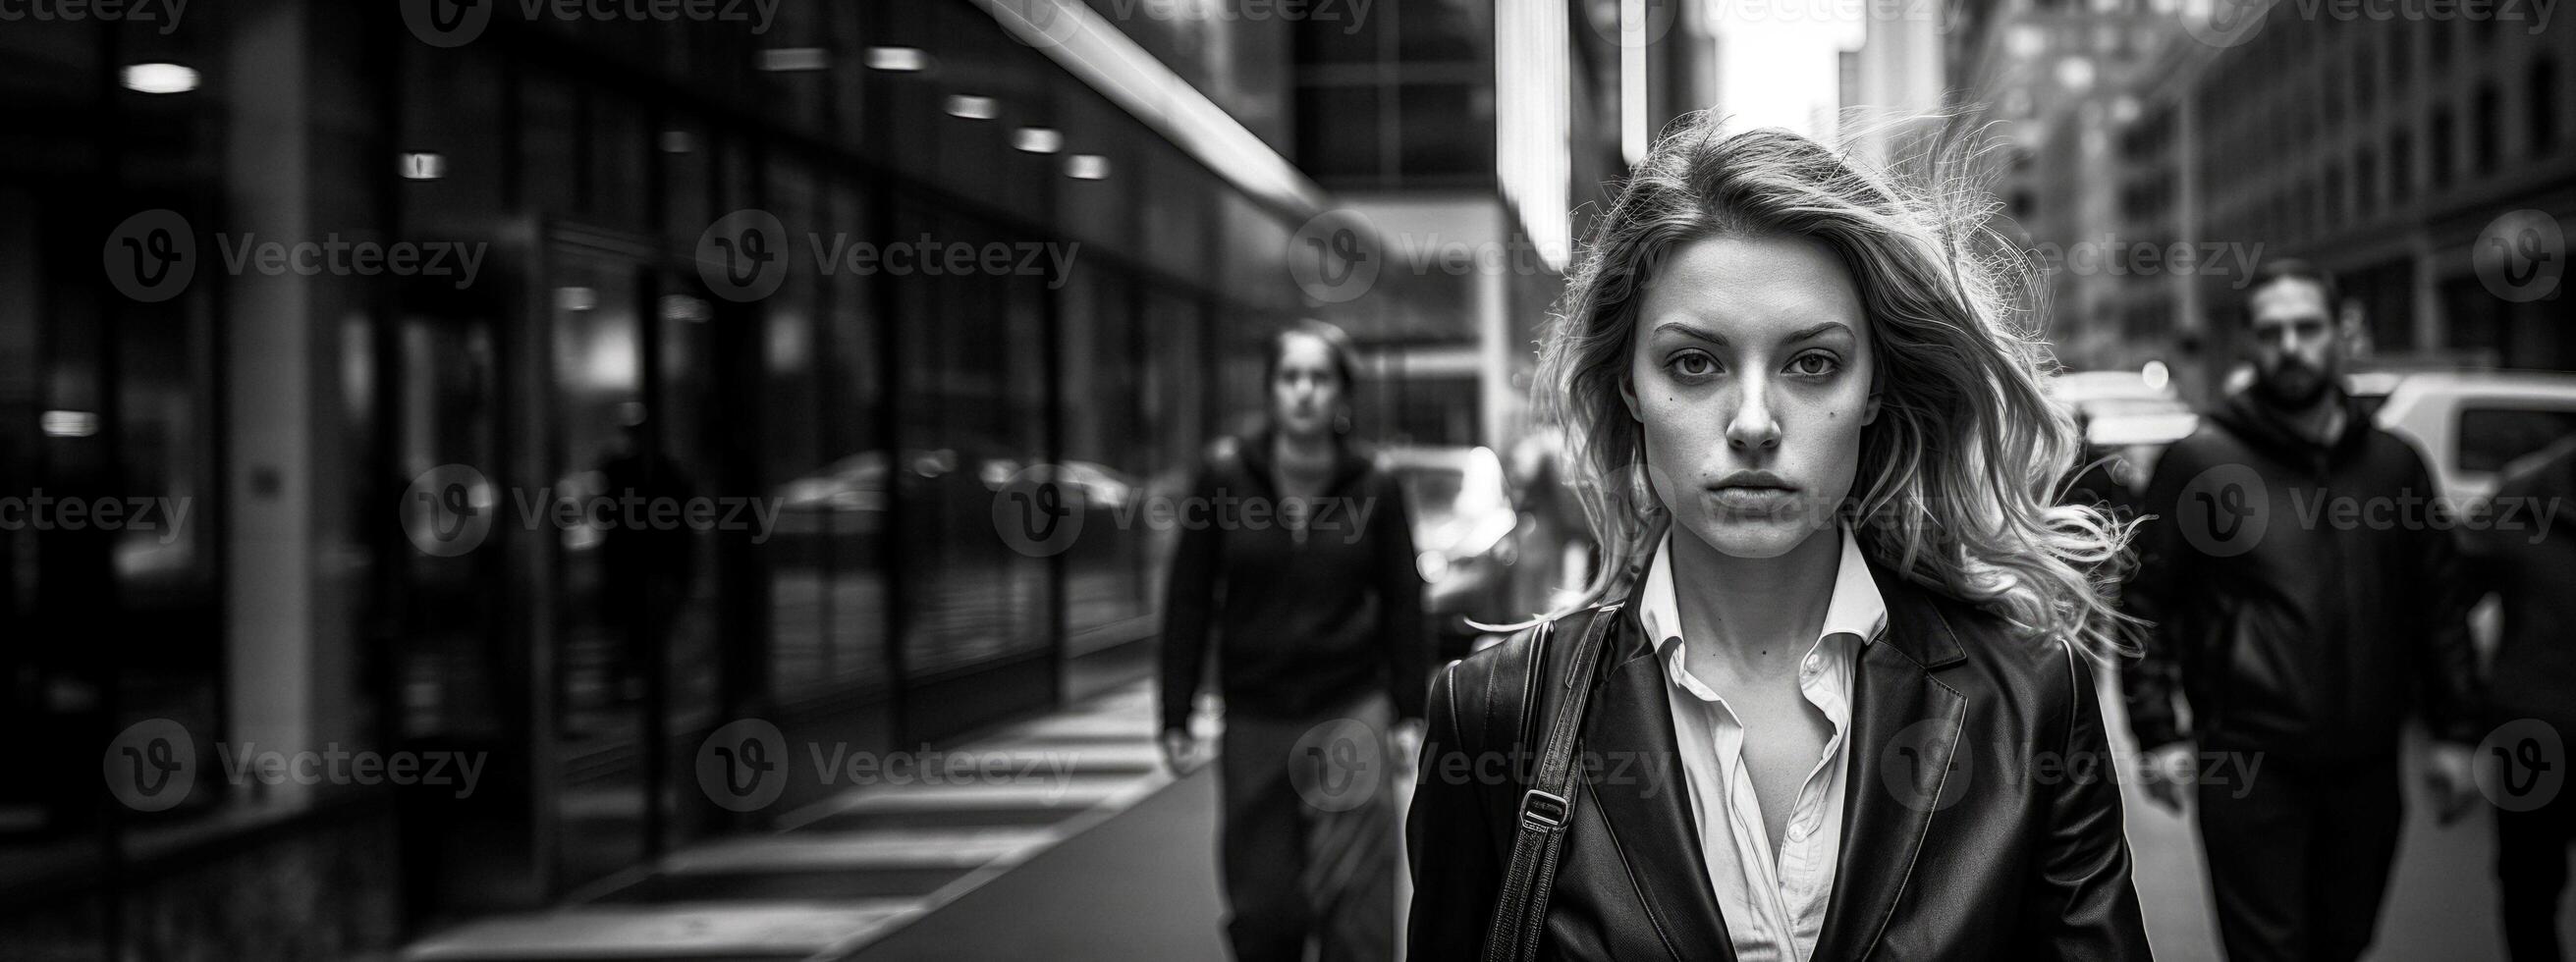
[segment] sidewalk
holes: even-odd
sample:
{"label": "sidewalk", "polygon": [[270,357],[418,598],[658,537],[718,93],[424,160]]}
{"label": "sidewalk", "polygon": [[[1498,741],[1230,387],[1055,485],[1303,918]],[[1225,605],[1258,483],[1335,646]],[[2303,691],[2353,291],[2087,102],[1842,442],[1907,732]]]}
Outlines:
{"label": "sidewalk", "polygon": [[[1213,780],[1202,770],[1082,836],[1026,861],[1017,871],[886,938],[857,957],[865,962],[927,959],[1044,957],[1073,959],[1224,958],[1222,902],[1216,872]],[[2491,812],[2481,808],[2455,826],[2438,826],[2420,799],[2420,779],[2410,770],[2406,826],[2375,944],[2365,962],[2413,962],[2427,959],[2502,960],[2492,875]],[[2198,836],[2190,820],[2153,805],[2134,780],[2124,780],[2123,791],[2135,881],[2158,962],[2221,962]],[[2103,704],[2116,755],[2132,755],[2116,681],[2104,673]]]}
{"label": "sidewalk", "polygon": [[1027,861],[1014,871],[866,948],[854,957],[861,962],[908,962],[924,960],[1042,958],[1067,962],[1125,962],[1142,959],[1225,959],[1229,953],[1221,930],[1224,912],[1216,859],[1216,781],[1213,768],[1202,768],[1105,824]]}
{"label": "sidewalk", "polygon": [[[1043,958],[1083,960],[1224,959],[1222,891],[1217,871],[1215,773],[1207,768],[1175,781],[1160,771],[1151,742],[1151,689],[1142,682],[1122,687],[1059,714],[1015,726],[960,750],[1070,755],[1075,774],[1060,786],[915,786],[855,792],[789,815],[778,834],[711,841],[665,858],[651,878],[605,898],[552,911],[478,920],[407,947],[404,960],[493,962],[622,959],[681,960]],[[2481,809],[2449,828],[2435,825],[2409,772],[2407,825],[2371,960],[2502,959],[2492,876],[2491,812]],[[2153,946],[2162,962],[2216,962],[2220,957],[2197,835],[2188,819],[2152,805],[2132,780],[2123,785],[2136,878]],[[2127,753],[2126,726],[2113,688],[2103,704],[2117,753]]]}
{"label": "sidewalk", "polygon": [[[2374,942],[2363,962],[2414,962],[2433,959],[2469,961],[2504,959],[2493,864],[2493,810],[2480,806],[2454,826],[2439,826],[2423,796],[2422,780],[2413,763],[2422,756],[2421,732],[2409,731],[2404,832]],[[2126,780],[2122,789],[2135,881],[2157,962],[2221,962],[2222,957],[2198,832],[2188,813],[2171,813],[2152,802],[2134,780]],[[2116,757],[2135,757],[2115,676],[2103,672],[2103,706]],[[2562,909],[2562,924],[2576,920],[2576,914]]]}
{"label": "sidewalk", "polygon": [[[850,792],[785,815],[776,834],[710,840],[666,856],[642,881],[591,901],[544,911],[484,918],[436,933],[402,949],[405,962],[538,962],[575,959],[742,960],[843,958],[890,937],[1149,798],[1171,783],[1155,756],[1152,686],[1138,681],[1056,714],[1006,728],[956,751],[1041,761],[1050,772],[1067,765],[1065,779],[1023,783],[880,786]],[[1174,831],[1198,841],[1209,880],[1196,888],[1213,900],[1212,823]],[[1006,914],[1023,917],[1056,902],[1042,896],[1019,896]],[[1202,797],[1196,805],[1171,806],[1212,819],[1213,802]],[[1025,951],[1032,942],[998,942]]]}

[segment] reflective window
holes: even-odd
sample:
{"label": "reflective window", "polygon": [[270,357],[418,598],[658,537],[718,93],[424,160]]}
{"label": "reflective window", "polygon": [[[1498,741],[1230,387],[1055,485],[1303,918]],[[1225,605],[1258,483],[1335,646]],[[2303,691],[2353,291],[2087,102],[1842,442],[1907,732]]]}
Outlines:
{"label": "reflective window", "polygon": [[[815,511],[828,518],[828,672],[844,692],[878,693],[886,688],[887,579],[884,569],[887,551],[890,455],[882,425],[885,403],[883,332],[873,301],[877,289],[870,278],[839,270],[828,284],[827,323],[822,326],[824,370],[822,426],[825,461],[820,488],[798,494],[807,500],[801,510]],[[852,242],[865,237],[868,210],[855,190],[837,186],[831,193],[831,231],[847,232]]]}
{"label": "reflective window", "polygon": [[[825,481],[831,472],[821,449],[821,398],[817,362],[821,280],[809,256],[806,239],[816,232],[829,230],[814,181],[801,169],[775,160],[767,168],[767,187],[761,206],[778,217],[787,234],[784,279],[775,292],[755,303],[758,337],[748,348],[761,382],[754,407],[745,410],[759,439],[761,472],[756,484],[767,496],[780,499]],[[826,643],[829,513],[798,511],[791,527],[755,549],[767,573],[771,682],[779,698],[786,702],[831,691],[831,653]]]}
{"label": "reflective window", "polygon": [[[1045,651],[1053,612],[1044,559],[1014,548],[996,529],[994,503],[1009,478],[1046,457],[1044,279],[943,274],[881,278],[896,288],[901,366],[906,375],[897,404],[900,520],[905,554],[903,664],[909,680],[931,680],[977,665]],[[981,244],[1010,240],[993,226],[956,213],[931,213],[905,202],[896,210],[895,238],[931,237],[934,244]]]}
{"label": "reflective window", "polygon": [[2457,468],[2464,471],[2489,472],[2505,470],[2514,460],[2576,434],[2576,410],[2560,410],[2472,407],[2461,410],[2457,427]]}
{"label": "reflective window", "polygon": [[1105,270],[1079,270],[1057,296],[1062,384],[1066,396],[1087,398],[1085,417],[1066,419],[1059,480],[1080,497],[1086,514],[1081,535],[1065,554],[1065,615],[1069,649],[1073,654],[1138,637],[1147,608],[1147,543],[1152,533],[1137,521],[1154,465],[1144,425],[1144,381],[1148,362],[1132,291],[1124,276]]}

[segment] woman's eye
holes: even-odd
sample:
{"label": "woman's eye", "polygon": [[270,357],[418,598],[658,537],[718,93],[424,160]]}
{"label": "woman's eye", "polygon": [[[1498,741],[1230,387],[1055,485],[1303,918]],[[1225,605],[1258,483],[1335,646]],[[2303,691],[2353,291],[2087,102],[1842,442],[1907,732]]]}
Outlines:
{"label": "woman's eye", "polygon": [[1831,374],[1839,369],[1839,361],[1831,355],[1821,352],[1810,352],[1793,359],[1789,367],[1790,373],[1811,376],[1821,376]]}
{"label": "woman's eye", "polygon": [[1690,377],[1701,377],[1716,373],[1717,365],[1713,358],[1704,352],[1696,351],[1687,351],[1676,355],[1667,362],[1668,367],[1681,376]]}

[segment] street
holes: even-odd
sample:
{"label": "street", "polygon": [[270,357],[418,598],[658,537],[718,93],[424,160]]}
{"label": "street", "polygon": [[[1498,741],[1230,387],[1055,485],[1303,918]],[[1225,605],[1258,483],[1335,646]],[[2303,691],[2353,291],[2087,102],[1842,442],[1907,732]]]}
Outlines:
{"label": "street", "polygon": [[[1216,784],[1212,768],[1175,780],[1149,769],[1150,690],[1133,683],[1053,716],[1010,727],[964,751],[1069,752],[1080,761],[1061,793],[978,785],[960,795],[920,789],[856,793],[789,820],[800,825],[757,843],[723,842],[676,854],[651,879],[588,906],[479,922],[415,943],[403,956],[409,962],[488,962],[617,958],[658,959],[854,958],[868,962],[1047,955],[1066,960],[1211,959],[1224,957],[1222,894],[1216,869]],[[2371,960],[2502,960],[2491,872],[2490,814],[2483,808],[2444,828],[2410,795],[2407,827]],[[2196,835],[2187,820],[2154,805],[2132,784],[2124,792],[2137,886],[2157,957],[2168,962],[2216,962],[2220,957]],[[908,841],[864,831],[906,812],[917,814]],[[2116,696],[2105,702],[2119,755],[2130,752]],[[918,821],[942,804],[935,828]]]}
{"label": "street", "polygon": [[[1069,959],[1218,958],[1224,950],[1214,842],[1215,783],[1204,770],[1170,784],[1135,806],[1027,861],[1003,876],[874,942],[855,957],[866,961],[1010,956],[1042,945]],[[2480,807],[2453,826],[2444,827],[2410,794],[2407,826],[2371,959],[2380,962],[2503,959],[2491,864],[2491,813]],[[2221,958],[2195,831],[2185,819],[2157,807],[2132,785],[2124,791],[2137,885],[2157,957],[2168,962],[2213,962]],[[2117,753],[2130,753],[2115,689],[2104,694]],[[2410,772],[2408,791],[2419,790]]]}

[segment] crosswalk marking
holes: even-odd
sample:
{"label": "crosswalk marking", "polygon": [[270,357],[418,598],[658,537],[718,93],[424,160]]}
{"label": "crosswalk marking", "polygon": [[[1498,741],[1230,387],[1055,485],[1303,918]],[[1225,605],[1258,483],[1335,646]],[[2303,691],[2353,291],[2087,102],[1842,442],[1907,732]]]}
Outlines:
{"label": "crosswalk marking", "polygon": [[[1171,784],[1153,741],[1155,702],[1151,681],[1140,681],[1051,716],[1013,725],[951,753],[971,755],[980,780],[869,784],[780,815],[775,834],[707,840],[667,856],[640,875],[655,897],[637,900],[611,892],[601,901],[472,921],[412,944],[401,955],[406,962],[626,958],[836,958],[856,950],[944,905]],[[884,897],[704,899],[725,879],[758,879],[757,891],[903,891],[907,885],[932,886],[931,891]],[[935,824],[906,824],[933,815]]]}
{"label": "crosswalk marking", "polygon": [[723,841],[694,847],[663,860],[660,870],[673,874],[787,870],[812,871],[907,867],[975,867],[992,861],[1015,858],[1061,840],[1054,828],[974,829],[959,830],[879,830],[833,833],[800,833]]}
{"label": "crosswalk marking", "polygon": [[644,906],[592,905],[534,914],[486,919],[414,945],[403,956],[413,962],[471,962],[484,959],[599,958],[700,958],[714,956],[807,957],[860,934],[883,931],[922,912],[917,899],[893,899],[823,904],[771,903],[676,903]]}

